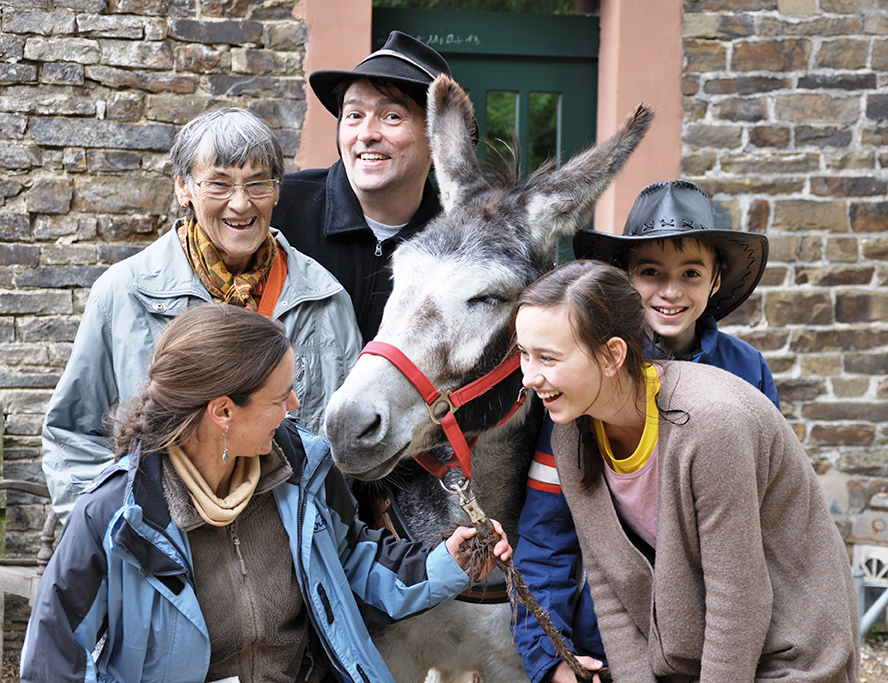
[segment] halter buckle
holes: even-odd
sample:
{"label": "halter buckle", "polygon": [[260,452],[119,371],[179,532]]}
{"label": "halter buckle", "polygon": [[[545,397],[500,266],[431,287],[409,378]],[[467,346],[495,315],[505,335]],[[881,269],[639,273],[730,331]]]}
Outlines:
{"label": "halter buckle", "polygon": [[442,393],[430,403],[427,406],[431,420],[436,424],[441,424],[441,420],[445,417],[448,412],[453,413],[456,409],[451,399],[449,394]]}

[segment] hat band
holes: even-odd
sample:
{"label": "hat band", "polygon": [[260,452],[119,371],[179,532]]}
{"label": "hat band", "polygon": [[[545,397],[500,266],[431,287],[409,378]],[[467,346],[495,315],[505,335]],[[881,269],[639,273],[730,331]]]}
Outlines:
{"label": "hat band", "polygon": [[357,66],[359,66],[377,57],[384,56],[390,56],[406,62],[412,65],[426,74],[433,80],[435,79],[435,75],[422,65],[398,52],[387,49],[382,49],[375,52],[370,55]]}

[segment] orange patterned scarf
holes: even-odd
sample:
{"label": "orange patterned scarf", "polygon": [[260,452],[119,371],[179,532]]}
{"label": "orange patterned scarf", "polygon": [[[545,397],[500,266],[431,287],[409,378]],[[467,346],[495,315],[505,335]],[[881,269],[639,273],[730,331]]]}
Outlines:
{"label": "orange patterned scarf", "polygon": [[241,306],[254,311],[259,310],[254,298],[255,290],[260,287],[277,257],[279,249],[270,233],[254,254],[252,268],[238,275],[231,274],[223,262],[217,250],[209,238],[196,222],[195,218],[191,217],[180,226],[177,232],[184,251],[193,270],[214,300]]}

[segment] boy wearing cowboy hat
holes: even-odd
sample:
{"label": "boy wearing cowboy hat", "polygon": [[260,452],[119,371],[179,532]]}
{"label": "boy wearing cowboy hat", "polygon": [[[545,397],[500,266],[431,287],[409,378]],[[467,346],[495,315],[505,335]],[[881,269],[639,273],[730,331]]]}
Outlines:
{"label": "boy wearing cowboy hat", "polygon": [[779,407],[779,400],[771,373],[761,353],[744,341],[718,331],[717,322],[739,307],[754,290],[764,271],[768,255],[768,241],[765,236],[721,227],[716,214],[721,214],[725,227],[729,222],[726,211],[695,185],[682,179],[655,183],[641,191],[628,217],[622,235],[585,230],[574,236],[574,250],[578,258],[591,258],[610,263],[628,271],[644,302],[649,325],[659,338],[665,351],[677,359],[710,364],[737,375],[754,385]]}
{"label": "boy wearing cowboy hat", "polygon": [[[779,402],[772,375],[762,354],[746,342],[717,330],[717,321],[732,312],[749,297],[762,276],[769,255],[766,236],[721,228],[730,224],[727,212],[701,189],[688,181],[675,180],[653,183],[640,193],[626,221],[622,235],[584,230],[574,236],[574,251],[578,258],[598,259],[628,271],[645,305],[647,321],[667,353],[678,359],[710,364],[737,375],[759,388],[779,409]],[[589,658],[607,662],[589,589],[579,590],[576,569],[580,566],[578,542],[554,463],[550,441],[553,423],[546,415],[528,478],[527,498],[518,523],[519,538],[514,561],[534,595],[584,664],[589,664]],[[555,651],[538,623],[520,608],[512,630],[530,682],[572,683],[578,679]]]}
{"label": "boy wearing cowboy hat", "polygon": [[452,75],[446,60],[432,48],[404,33],[393,31],[383,46],[350,71],[313,71],[308,82],[323,105],[338,119],[337,144],[341,159],[331,167],[287,174],[282,185],[280,201],[271,219],[295,248],[320,262],[338,279],[350,295],[365,342],[375,337],[392,286],[387,267],[396,245],[416,233],[441,211],[437,195],[429,179],[431,152],[426,133],[426,92],[437,74]]}

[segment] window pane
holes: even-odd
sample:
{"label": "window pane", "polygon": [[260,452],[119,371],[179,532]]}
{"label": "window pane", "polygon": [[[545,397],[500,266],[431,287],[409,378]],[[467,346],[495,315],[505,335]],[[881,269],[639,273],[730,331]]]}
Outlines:
{"label": "window pane", "polygon": [[529,103],[528,164],[528,172],[531,172],[550,159],[554,159],[559,163],[560,113],[560,93],[552,93],[532,92],[529,96]]}
{"label": "window pane", "polygon": [[512,158],[511,147],[515,144],[517,125],[517,115],[518,93],[511,91],[488,91],[486,95],[485,113],[486,129],[486,139],[494,150],[498,150],[507,160]]}

